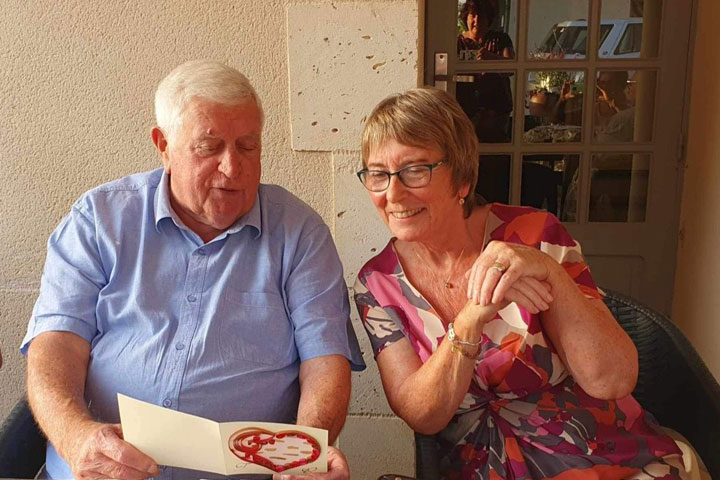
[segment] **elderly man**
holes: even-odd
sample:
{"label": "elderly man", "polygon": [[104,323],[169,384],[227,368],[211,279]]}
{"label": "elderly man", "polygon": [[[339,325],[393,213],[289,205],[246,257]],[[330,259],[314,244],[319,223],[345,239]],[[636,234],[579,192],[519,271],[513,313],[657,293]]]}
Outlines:
{"label": "elderly man", "polygon": [[[28,396],[36,419],[48,438],[47,468],[50,478],[198,479],[198,472],[168,468],[160,470],[153,460],[122,440],[116,398],[119,392],[159,405],[222,422],[240,420],[290,422],[327,429],[332,443],[344,424],[350,392],[350,366],[360,370],[365,367],[349,319],[348,298],[341,265],[327,226],[309,207],[279,186],[260,185],[263,112],[256,92],[240,72],[216,62],[198,61],[180,65],[159,84],[155,100],[157,124],[151,136],[165,168],[129,176],[84,193],[51,236],[40,293],[21,349],[28,357]],[[349,474],[343,455],[331,447],[328,472],[318,478],[346,478]]]}

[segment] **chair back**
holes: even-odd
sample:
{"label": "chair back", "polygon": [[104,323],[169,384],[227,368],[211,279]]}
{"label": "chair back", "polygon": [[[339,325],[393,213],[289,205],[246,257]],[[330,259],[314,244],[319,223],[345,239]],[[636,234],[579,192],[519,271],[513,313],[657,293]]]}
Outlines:
{"label": "chair back", "polygon": [[[665,316],[620,293],[606,289],[604,301],[613,315],[635,344],[639,354],[639,378],[633,394],[643,408],[653,414],[660,424],[683,434],[697,451],[712,477],[720,479],[720,386],[697,353],[679,329]],[[436,437],[416,434],[416,475],[419,480],[439,479],[439,466],[440,460]]]}
{"label": "chair back", "polygon": [[14,407],[0,428],[0,478],[34,478],[45,463],[46,445],[47,441],[35,422],[26,399],[22,398]]}
{"label": "chair back", "polygon": [[679,329],[665,316],[620,293],[606,290],[605,303],[619,323],[632,339],[638,351],[639,359],[639,377],[633,395],[643,408],[653,414],[661,425],[677,431],[686,437],[702,458],[713,478],[720,478],[720,387],[698,354]]}

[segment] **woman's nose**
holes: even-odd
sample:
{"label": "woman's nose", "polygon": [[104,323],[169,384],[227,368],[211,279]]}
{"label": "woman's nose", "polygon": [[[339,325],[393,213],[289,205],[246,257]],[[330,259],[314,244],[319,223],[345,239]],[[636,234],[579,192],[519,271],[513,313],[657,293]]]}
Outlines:
{"label": "woman's nose", "polygon": [[400,180],[399,175],[391,175],[390,178],[389,184],[386,190],[386,199],[392,202],[399,200],[406,192],[406,187]]}

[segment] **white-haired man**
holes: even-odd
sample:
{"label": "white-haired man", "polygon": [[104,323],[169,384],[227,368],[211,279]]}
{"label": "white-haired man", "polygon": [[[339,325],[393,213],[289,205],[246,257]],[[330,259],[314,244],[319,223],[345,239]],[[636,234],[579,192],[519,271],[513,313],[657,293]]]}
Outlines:
{"label": "white-haired man", "polygon": [[[129,176],[96,188],[81,197],[50,237],[40,293],[21,349],[28,357],[28,397],[37,421],[48,437],[47,470],[50,478],[186,479],[199,477],[197,472],[170,468],[160,470],[153,460],[122,440],[116,400],[118,392],[163,406],[221,422],[239,420],[289,422],[329,429],[331,443],[343,427],[350,393],[350,368],[365,368],[349,319],[348,299],[341,266],[327,226],[309,207],[280,187],[260,184],[263,111],[257,94],[242,73],[215,61],[192,61],[178,67],[159,84],[155,100],[157,124],[151,136],[165,168]],[[346,460],[336,449],[330,449],[329,472],[317,478],[348,478]]]}

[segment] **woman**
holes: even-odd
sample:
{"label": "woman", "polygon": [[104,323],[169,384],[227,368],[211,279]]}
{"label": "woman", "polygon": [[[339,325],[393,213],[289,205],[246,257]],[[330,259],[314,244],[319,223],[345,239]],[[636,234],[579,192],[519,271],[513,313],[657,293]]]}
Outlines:
{"label": "woman", "polygon": [[[458,100],[475,127],[476,134],[482,143],[502,143],[511,141],[511,127],[510,116],[513,106],[513,99],[509,74],[503,73],[482,72],[474,74],[472,82],[459,82],[456,86]],[[495,7],[487,0],[468,0],[462,7],[459,14],[459,20],[468,28],[457,37],[457,52],[461,60],[506,60],[513,59],[515,55],[511,39],[506,33],[489,29],[496,16]]]}
{"label": "woman", "polygon": [[493,60],[513,59],[515,55],[511,39],[506,33],[492,30],[490,28],[496,16],[495,7],[487,0],[467,0],[461,8],[458,18],[467,29],[457,37],[457,53],[469,52],[460,59]]}
{"label": "woman", "polygon": [[637,351],[605,306],[577,244],[553,215],[535,209],[497,204],[479,205],[471,193],[477,179],[478,144],[471,124],[455,100],[437,89],[414,89],[381,101],[367,120],[362,144],[364,168],[358,174],[378,211],[394,236],[383,251],[361,269],[355,287],[355,300],[372,345],[390,406],[415,432],[440,435],[445,479],[595,478],[610,479],[686,478],[679,450],[630,395],[637,379]]}

